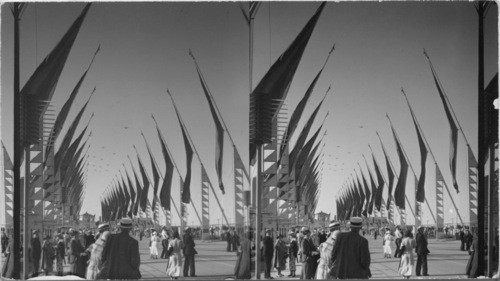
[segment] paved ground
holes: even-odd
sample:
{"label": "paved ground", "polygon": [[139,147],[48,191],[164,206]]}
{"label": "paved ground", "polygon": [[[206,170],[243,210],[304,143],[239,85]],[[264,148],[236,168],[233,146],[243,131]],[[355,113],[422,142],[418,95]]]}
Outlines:
{"label": "paved ground", "polygon": [[[196,257],[196,271],[197,277],[193,278],[189,277],[179,279],[199,279],[203,280],[212,279],[232,279],[233,272],[236,259],[236,253],[226,251],[226,243],[221,241],[214,242],[196,240],[196,248],[199,254]],[[419,277],[419,279],[432,279],[443,278],[458,279],[467,278],[464,274],[465,268],[469,257],[467,253],[459,250],[459,241],[443,241],[429,240],[429,248],[431,252],[428,258],[429,270],[430,277]],[[398,259],[383,259],[382,243],[381,239],[374,240],[370,236],[369,241],[371,256],[371,264],[372,278],[397,279],[402,279],[397,273],[398,263]],[[139,241],[141,258],[141,266],[140,268],[143,279],[165,279],[166,259],[150,259],[149,255],[148,240]],[[300,275],[301,267],[299,264],[296,274]],[[286,270],[282,273],[286,276],[290,273]],[[276,271],[272,271],[272,276],[276,278]],[[64,271],[68,271],[69,267],[67,264]],[[297,278],[281,278],[284,279],[299,279]]]}

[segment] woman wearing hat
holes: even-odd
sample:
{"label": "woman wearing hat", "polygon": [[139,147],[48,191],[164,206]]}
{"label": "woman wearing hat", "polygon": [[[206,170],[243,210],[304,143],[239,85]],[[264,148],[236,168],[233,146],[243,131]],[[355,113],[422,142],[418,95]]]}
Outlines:
{"label": "woman wearing hat", "polygon": [[295,232],[291,230],[289,233],[289,237],[290,241],[288,248],[289,261],[289,265],[290,275],[287,276],[289,277],[295,277],[296,266],[296,262],[298,251],[298,243],[297,241]]}
{"label": "woman wearing hat", "polygon": [[90,254],[90,257],[86,273],[86,279],[91,280],[95,280],[100,272],[102,267],[102,254],[103,250],[106,240],[110,234],[109,231],[104,231],[99,237],[96,242],[91,245],[87,250]]}
{"label": "woman wearing hat", "polygon": [[384,258],[391,258],[392,256],[391,242],[395,239],[394,238],[391,234],[390,230],[386,230],[384,238],[384,244],[383,248],[384,252]]}
{"label": "woman wearing hat", "polygon": [[183,247],[184,249],[184,244],[180,238],[178,231],[174,231],[168,247],[169,261],[167,265],[166,274],[172,279],[176,279],[181,275],[183,263],[182,252]]}
{"label": "woman wearing hat", "polygon": [[413,253],[416,246],[416,242],[409,228],[405,233],[404,237],[401,243],[399,251],[401,258],[398,271],[400,275],[404,276],[408,280],[412,274],[413,268],[415,262]]}

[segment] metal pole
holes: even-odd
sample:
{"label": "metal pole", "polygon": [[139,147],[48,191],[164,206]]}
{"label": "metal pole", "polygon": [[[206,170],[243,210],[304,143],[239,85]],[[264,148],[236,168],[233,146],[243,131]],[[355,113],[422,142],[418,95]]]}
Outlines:
{"label": "metal pole", "polygon": [[21,99],[19,93],[19,80],[20,82],[19,65],[19,25],[21,8],[20,10],[20,3],[14,3],[13,6],[14,28],[14,94],[14,126],[13,130],[14,130],[13,179],[14,182],[13,191],[13,245],[14,249],[13,254],[14,261],[13,276],[14,279],[20,279],[20,233],[21,235],[20,227],[21,189],[20,173],[22,146],[21,115]]}
{"label": "metal pole", "polygon": [[[29,240],[31,236],[29,225],[30,205],[28,192],[30,192],[30,167],[28,159],[30,159],[30,152],[28,144],[26,149],[25,147],[25,169],[24,192],[23,196],[24,204],[24,218],[23,233],[24,231],[23,240],[23,275],[21,279],[25,280],[29,278],[28,273],[29,268],[28,266],[29,258],[28,260],[29,254]],[[36,273],[38,269],[34,268],[34,273]]]}
{"label": "metal pole", "polygon": [[492,207],[494,203],[495,181],[495,145],[490,143],[489,150],[489,157],[490,161],[489,170],[488,200],[488,237],[487,235],[488,240],[487,244],[488,246],[487,251],[488,249],[487,272],[487,277],[491,277],[493,274],[493,265],[494,267],[493,258],[494,253],[493,246],[495,234],[493,215]]}
{"label": "metal pole", "polygon": [[[483,107],[484,101],[484,46],[483,23],[483,18],[485,1],[479,1],[477,7],[478,19],[479,17],[478,26],[479,30],[478,31],[478,153],[479,157],[478,166],[478,239],[478,246],[479,256],[482,257],[484,252],[484,236],[485,224],[484,220],[485,212],[485,192],[486,184],[484,176],[485,174],[484,168],[485,160],[484,162],[487,150],[483,147],[485,143],[485,135],[486,129],[484,125],[484,111]],[[484,259],[479,257],[478,264],[478,272],[480,276],[484,274]]]}
{"label": "metal pole", "polygon": [[261,241],[261,226],[262,222],[261,203],[261,199],[262,195],[261,190],[263,186],[263,178],[262,174],[263,166],[263,144],[257,144],[257,153],[256,157],[257,161],[257,176],[256,199],[256,241],[256,257],[255,276],[256,280],[261,278],[261,261],[260,263],[261,257],[260,247]]}

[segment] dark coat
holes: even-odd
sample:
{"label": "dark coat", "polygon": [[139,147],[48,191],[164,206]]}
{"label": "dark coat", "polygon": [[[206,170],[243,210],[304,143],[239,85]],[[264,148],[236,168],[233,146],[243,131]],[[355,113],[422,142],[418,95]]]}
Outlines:
{"label": "dark coat", "polygon": [[359,233],[351,231],[352,232],[340,233],[334,245],[332,252],[332,260],[333,266],[331,271],[331,275],[340,279],[366,279],[371,277],[370,264],[371,258],[367,239],[359,235]]}
{"label": "dark coat", "polygon": [[272,258],[274,253],[274,245],[272,237],[269,236],[265,236],[262,242],[263,244],[263,256],[265,257]]}
{"label": "dark coat", "polygon": [[289,257],[292,258],[296,258],[298,253],[298,244],[296,240],[292,240],[294,241],[291,241],[288,250],[289,248]]}
{"label": "dark coat", "polygon": [[86,268],[87,264],[87,260],[84,255],[85,250],[83,246],[81,245],[80,241],[76,239],[73,237],[70,241],[68,256],[69,256],[69,263],[71,264],[70,269],[70,273],[77,276],[84,278],[85,278]]}
{"label": "dark coat", "polygon": [[13,243],[13,239],[11,239],[8,244],[5,252],[7,255],[5,260],[4,261],[2,271],[2,277],[7,278],[14,278],[14,257],[13,248],[14,250]]}
{"label": "dark coat", "polygon": [[31,256],[32,260],[40,260],[42,250],[40,240],[37,238],[32,237],[30,242],[31,246]]}
{"label": "dark coat", "polygon": [[191,235],[187,233],[185,233],[183,237],[184,246],[183,253],[186,256],[194,255],[197,253],[195,249],[195,243]]}
{"label": "dark coat", "polygon": [[311,238],[304,238],[302,241],[302,247],[301,245],[303,257],[303,271],[302,275],[304,279],[314,279],[317,266],[317,260],[318,260],[320,256],[318,255],[313,255],[313,254],[317,249],[313,242]]}
{"label": "dark coat", "polygon": [[240,251],[238,255],[238,258],[235,266],[235,270],[234,274],[236,279],[251,279],[251,241],[245,238],[243,238],[240,242]]}
{"label": "dark coat", "polygon": [[416,237],[416,248],[415,250],[418,255],[426,255],[431,251],[429,251],[427,246],[428,244],[427,240],[423,234],[419,232],[417,232]]}
{"label": "dark coat", "polygon": [[113,234],[109,236],[104,246],[102,256],[102,262],[103,266],[102,270],[97,278],[100,279],[141,279],[140,266],[140,258],[138,242],[127,233],[121,232],[123,233]]}

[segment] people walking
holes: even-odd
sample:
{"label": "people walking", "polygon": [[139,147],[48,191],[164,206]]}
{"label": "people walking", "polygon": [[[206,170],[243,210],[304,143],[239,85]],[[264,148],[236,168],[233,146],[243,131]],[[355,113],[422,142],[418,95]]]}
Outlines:
{"label": "people walking", "polygon": [[302,272],[301,279],[314,279],[317,266],[317,261],[319,258],[319,254],[310,236],[310,232],[308,228],[303,227],[301,232],[305,235],[302,241],[302,249],[303,259]]}
{"label": "people walking", "polygon": [[109,231],[106,231],[100,234],[98,238],[87,250],[90,256],[86,273],[86,280],[95,280],[99,274],[102,268],[102,255],[105,243],[108,238],[110,234]]}
{"label": "people walking", "polygon": [[391,258],[392,256],[391,242],[395,239],[394,238],[389,230],[387,230],[384,237],[384,244],[383,248],[384,254],[384,258]]}
{"label": "people walking", "polygon": [[283,237],[280,233],[277,237],[275,244],[275,253],[274,258],[275,256],[274,264],[274,268],[276,268],[277,272],[277,277],[279,278],[284,276],[281,272],[286,269],[287,249],[285,242],[283,241]]}
{"label": "people walking", "polygon": [[70,274],[78,276],[85,279],[86,268],[87,262],[85,250],[79,238],[79,233],[77,230],[73,230],[70,234],[71,238],[69,245],[68,260],[69,264],[71,264],[70,269]]}
{"label": "people walking", "polygon": [[274,246],[273,239],[271,236],[271,230],[267,229],[265,233],[265,237],[262,241],[262,251],[264,259],[265,266],[264,277],[266,279],[274,279],[271,277],[272,261],[272,260],[274,252]]}
{"label": "people walking", "polygon": [[140,258],[138,241],[131,237],[129,233],[133,227],[132,219],[125,217],[120,220],[119,225],[120,232],[116,234],[112,234],[106,239],[106,243],[104,245],[102,256],[102,262],[103,266],[101,271],[96,278],[101,279],[141,279],[140,266]]}
{"label": "people walking", "polygon": [[184,243],[180,239],[178,231],[173,231],[172,238],[169,242],[168,249],[169,260],[167,264],[166,274],[172,279],[177,279],[181,275],[183,262],[182,258],[181,251],[184,247]]}
{"label": "people walking", "polygon": [[30,242],[30,257],[33,267],[33,271],[31,277],[37,277],[39,273],[40,267],[40,262],[42,249],[38,233],[38,230],[33,230],[32,232],[32,236]]}
{"label": "people walking", "polygon": [[424,234],[424,227],[420,226],[418,229],[416,236],[416,249],[417,257],[416,272],[416,276],[421,276],[419,275],[428,276],[428,271],[427,256],[430,252],[428,249],[428,244],[427,239]]}
{"label": "people walking", "polygon": [[416,246],[416,242],[410,229],[407,229],[400,245],[400,253],[399,251],[401,257],[398,270],[398,273],[405,278],[409,279],[412,274],[415,261],[414,260],[414,254],[413,252]]}
{"label": "people walking", "polygon": [[332,221],[329,226],[330,230],[329,234],[325,242],[321,243],[319,249],[320,257],[316,272],[315,279],[331,279],[330,273],[330,269],[332,265],[331,258],[332,260],[332,250],[338,235],[340,233],[339,228],[340,230],[340,223],[338,222]]}
{"label": "people walking", "polygon": [[252,240],[251,233],[249,230],[241,239],[239,248],[238,253],[238,258],[236,263],[234,272],[235,276],[235,279],[251,279],[251,272],[252,266],[251,262],[252,250]]}
{"label": "people walking", "polygon": [[287,277],[295,277],[296,267],[296,263],[298,256],[297,257],[298,251],[298,243],[296,238],[296,234],[294,231],[290,231],[289,234],[289,238],[290,242],[288,248],[289,269],[290,273]]}
{"label": "people walking", "polygon": [[350,222],[350,232],[340,233],[333,247],[332,260],[333,264],[331,275],[336,278],[343,279],[366,279],[371,277],[370,264],[371,260],[369,248],[367,239],[361,236],[359,232],[362,227],[362,218],[358,217],[351,217]]}
{"label": "people walking", "polygon": [[465,234],[463,229],[460,229],[459,236],[461,243],[460,249],[461,251],[465,251],[466,249],[466,245]]}
{"label": "people walking", "polygon": [[53,265],[55,257],[55,253],[54,248],[52,244],[50,235],[47,235],[44,239],[42,245],[42,267],[41,267],[44,272],[45,276],[47,276],[53,272]]}
{"label": "people walking", "polygon": [[3,262],[2,273],[2,277],[4,278],[8,278],[12,279],[15,277],[14,268],[14,253],[13,255],[14,248],[12,236],[10,236],[9,242],[5,250],[5,259]]}
{"label": "people walking", "polygon": [[232,251],[236,252],[238,249],[238,248],[240,241],[239,236],[236,232],[236,231],[233,230],[231,238]]}
{"label": "people walking", "polygon": [[195,249],[195,243],[192,236],[192,230],[189,226],[185,229],[185,233],[183,237],[184,248],[183,250],[184,258],[185,258],[183,270],[183,275],[184,277],[188,277],[188,272],[190,277],[194,277],[196,276],[195,271],[195,254],[197,254],[197,251]]}
{"label": "people walking", "polygon": [[225,238],[227,243],[227,247],[226,248],[227,252],[230,252],[231,251],[232,241],[232,230],[230,229],[229,228],[226,232]]}
{"label": "people walking", "polygon": [[465,229],[465,232],[464,236],[466,247],[466,251],[470,252],[470,250],[473,240],[473,236],[469,230],[470,229]]}

